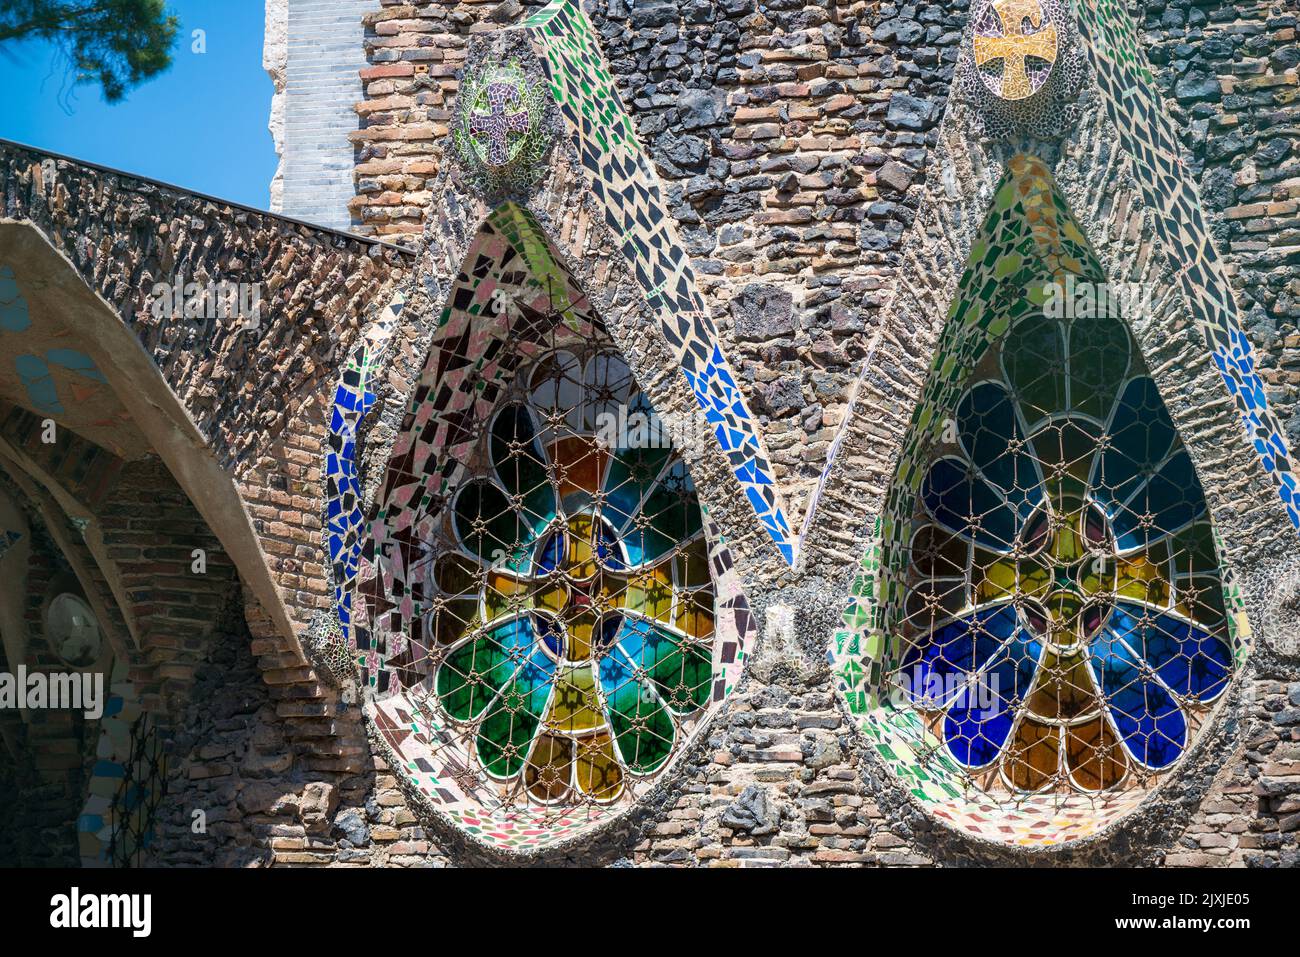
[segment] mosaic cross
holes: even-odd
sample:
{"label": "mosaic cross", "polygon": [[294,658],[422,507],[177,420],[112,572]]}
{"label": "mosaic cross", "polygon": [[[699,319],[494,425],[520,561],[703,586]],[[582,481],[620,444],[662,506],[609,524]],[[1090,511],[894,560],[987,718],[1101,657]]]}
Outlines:
{"label": "mosaic cross", "polygon": [[[995,0],[991,5],[1001,25],[1002,36],[974,36],[974,54],[977,67],[998,60],[1003,60],[1002,98],[1010,100],[1024,99],[1035,92],[1026,68],[1026,58],[1032,56],[1053,64],[1057,58],[1058,38],[1056,26],[1050,23],[1043,29],[1045,15],[1039,0]],[[1023,32],[1027,20],[1035,32],[1029,33]]]}
{"label": "mosaic cross", "polygon": [[486,112],[476,111],[471,114],[469,121],[470,131],[476,135],[486,134],[488,139],[487,164],[493,167],[503,167],[509,160],[509,133],[525,133],[529,128],[531,120],[527,111],[507,112],[507,107],[518,107],[523,103],[519,87],[513,82],[497,81],[488,84],[486,91],[489,107]]}

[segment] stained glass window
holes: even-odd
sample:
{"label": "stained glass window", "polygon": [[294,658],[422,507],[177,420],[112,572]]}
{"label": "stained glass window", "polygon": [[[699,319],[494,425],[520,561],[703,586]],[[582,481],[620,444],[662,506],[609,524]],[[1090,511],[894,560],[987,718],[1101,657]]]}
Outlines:
{"label": "stained glass window", "polygon": [[485,776],[538,802],[611,801],[621,796],[628,778],[659,772],[675,749],[682,721],[707,705],[712,693],[714,598],[701,511],[690,476],[623,361],[613,353],[555,350],[522,369],[492,416],[480,446],[446,513],[449,547],[434,561],[432,613],[423,618],[436,666],[432,691]]}
{"label": "stained glass window", "polygon": [[1140,782],[1172,766],[1187,749],[1210,704],[1227,688],[1234,666],[1213,531],[1196,471],[1128,329],[1111,308],[1067,310],[1074,318],[1054,318],[1023,303],[1019,315],[979,358],[929,449],[907,536],[905,603],[891,680],[896,695],[919,712],[952,761],[987,791],[1097,793]]}

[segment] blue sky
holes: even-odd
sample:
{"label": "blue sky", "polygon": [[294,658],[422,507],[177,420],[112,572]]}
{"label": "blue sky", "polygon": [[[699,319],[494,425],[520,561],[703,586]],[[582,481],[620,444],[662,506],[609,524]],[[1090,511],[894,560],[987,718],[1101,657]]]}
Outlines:
{"label": "blue sky", "polygon": [[[128,171],[262,209],[269,205],[269,186],[277,161],[267,124],[274,85],[261,66],[264,6],[259,0],[168,0],[169,11],[180,17],[181,27],[170,70],[130,92],[118,105],[106,105],[98,86],[84,85],[69,89],[53,48],[38,42],[0,44],[0,89],[4,90],[0,119],[0,137]],[[204,30],[206,53],[193,53],[192,30]]]}

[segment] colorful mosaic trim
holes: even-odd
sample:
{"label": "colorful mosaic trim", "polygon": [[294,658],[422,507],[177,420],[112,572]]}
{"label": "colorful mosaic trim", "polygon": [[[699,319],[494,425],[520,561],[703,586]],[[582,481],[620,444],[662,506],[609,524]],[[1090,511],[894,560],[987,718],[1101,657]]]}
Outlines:
{"label": "colorful mosaic trim", "polygon": [[345,648],[356,649],[356,638],[352,629],[353,589],[360,567],[366,504],[359,484],[358,429],[377,401],[375,377],[389,337],[396,327],[406,299],[400,292],[381,315],[367,330],[364,339],[349,356],[335,391],[330,418],[328,447],[325,458],[325,545],[329,557],[330,583],[339,630],[336,636],[329,627],[329,639]]}
{"label": "colorful mosaic trim", "polygon": [[100,737],[88,789],[88,797],[76,823],[83,867],[136,867],[152,841],[154,817],[166,793],[166,760],[151,717],[142,711],[124,663],[113,667],[108,700],[101,721]]}
{"label": "colorful mosaic trim", "polygon": [[1085,50],[1095,72],[1107,115],[1118,131],[1121,145],[1133,160],[1133,171],[1146,203],[1153,213],[1156,231],[1191,316],[1202,331],[1227,388],[1234,398],[1248,439],[1277,488],[1291,522],[1300,529],[1300,494],[1283,428],[1269,404],[1250,341],[1242,327],[1239,310],[1228,276],[1207,226],[1193,174],[1183,165],[1176,128],[1166,109],[1138,37],[1137,28],[1122,5],[1114,0],[1092,0],[1076,5]]}
{"label": "colorful mosaic trim", "polygon": [[[1042,162],[1023,155],[1012,160],[962,278],[886,507],[851,590],[842,628],[835,633],[828,655],[838,689],[871,745],[913,796],[954,827],[982,837],[1027,846],[1050,845],[1093,835],[1139,805],[1158,779],[1154,774],[1129,776],[1129,787],[1113,792],[1078,793],[986,791],[989,775],[973,775],[937,735],[936,730],[891,684],[892,671],[917,644],[908,645],[903,638],[905,621],[919,609],[907,573],[915,525],[913,517],[922,494],[934,498],[932,449],[944,447],[961,416],[955,411],[976,370],[990,368],[991,346],[1015,330],[1052,326],[1044,316],[1046,283],[1070,276],[1101,282],[1103,273]],[[1231,667],[1239,667],[1249,650],[1249,631],[1239,591],[1227,574],[1219,585],[1224,638],[1231,650]],[[1028,368],[1052,368],[1051,357],[1030,357]],[[945,591],[925,606],[941,608],[950,596]],[[971,501],[967,513],[984,515]],[[1189,743],[1201,720],[1199,716],[1188,734]],[[1004,451],[1015,442],[993,442]]]}
{"label": "colorful mosaic trim", "polygon": [[690,260],[664,204],[657,175],[638,143],[630,117],[624,109],[605,64],[594,29],[576,0],[557,0],[526,21],[545,64],[552,92],[567,125],[594,197],[648,303],[677,354],[683,372],[752,507],[788,564],[794,563],[795,540],[780,501],[773,470],[760,442],[757,425],[718,345],[720,337],[697,286]]}

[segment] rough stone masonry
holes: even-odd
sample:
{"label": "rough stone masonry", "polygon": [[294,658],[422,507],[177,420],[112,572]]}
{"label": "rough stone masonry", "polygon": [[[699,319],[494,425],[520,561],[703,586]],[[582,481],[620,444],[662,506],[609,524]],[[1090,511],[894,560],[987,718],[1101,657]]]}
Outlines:
{"label": "rough stone masonry", "polygon": [[[406,304],[385,361],[380,404],[402,405],[418,380],[443,296],[468,235],[430,247],[428,235],[458,221],[439,203],[452,189],[448,145],[459,74],[479,36],[520,22],[542,4],[515,0],[345,3],[349,21],[294,0],[269,6],[267,65],[278,81],[274,121],[283,167],[276,208],[320,227],[0,143],[0,261],[31,265],[33,314],[64,315],[72,304],[132,337],[95,344],[104,358],[139,341],[158,374],[101,362],[110,383],[133,381],[169,426],[151,426],[145,400],[124,404],[115,456],[68,428],[53,447],[39,441],[39,418],[11,395],[0,396],[0,496],[18,504],[32,532],[22,602],[25,642],[5,644],[1,666],[64,667],[45,631],[50,593],[70,587],[95,610],[168,755],[145,863],[186,866],[446,866],[517,863],[427,811],[400,768],[391,767],[362,713],[361,688],[335,678],[310,645],[312,624],[331,609],[322,484],[334,390],[347,361],[400,290]],[[952,186],[979,216],[988,203],[969,168],[945,182],[953,145],[940,139],[963,40],[970,5],[796,0],[590,0],[585,6],[762,436],[797,529],[874,348],[922,351],[943,315],[901,330],[890,325],[896,288],[918,286],[918,302],[939,300],[908,242],[929,201]],[[1299,588],[1275,588],[1255,624],[1280,640],[1242,674],[1229,709],[1208,735],[1196,774],[1155,799],[1114,837],[1041,853],[960,837],[901,797],[847,711],[825,653],[860,557],[863,528],[828,532],[825,555],[839,547],[849,561],[798,586],[776,575],[748,596],[765,624],[769,604],[799,592],[813,610],[791,634],[765,626],[736,686],[671,773],[615,825],[525,859],[528,863],[744,867],[1140,864],[1276,867],[1300,865],[1300,672],[1281,644],[1300,616]],[[1300,447],[1300,15],[1286,2],[1128,2],[1232,282],[1273,408]],[[0,822],[0,861],[74,865],[82,854],[75,823],[95,776],[100,728],[61,713],[24,721],[1,714],[0,795],[16,812]],[[265,285],[272,323],[256,340],[151,314],[148,290],[177,273]],[[1097,198],[1079,217],[1121,222],[1115,262],[1147,263],[1150,227],[1126,208],[1134,190],[1080,161],[1069,198]],[[849,491],[887,481],[900,437],[873,436],[870,420],[849,435],[842,453]],[[316,66],[338,73],[327,86],[295,72],[295,28],[342,38]],[[1240,460],[1216,472],[1244,526],[1262,498]],[[1188,405],[1173,416],[1204,448],[1241,439]],[[1184,324],[1150,357],[1153,368],[1179,364],[1201,346]],[[1212,369],[1189,371],[1190,395],[1214,405]],[[936,276],[955,242],[926,236]],[[1079,140],[1105,153],[1099,121],[1090,113]],[[391,443],[400,408],[370,440]],[[207,556],[202,578],[190,572],[195,548]]]}

